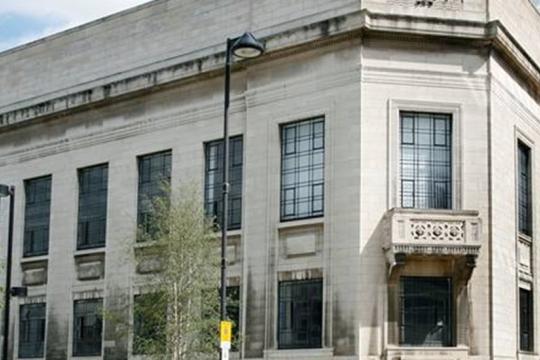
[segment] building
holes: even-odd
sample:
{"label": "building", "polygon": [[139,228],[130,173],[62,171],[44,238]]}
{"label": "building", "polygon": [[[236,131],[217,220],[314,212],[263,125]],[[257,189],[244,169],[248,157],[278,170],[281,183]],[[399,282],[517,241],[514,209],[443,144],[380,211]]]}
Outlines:
{"label": "building", "polygon": [[[248,359],[392,360],[539,359],[540,349],[537,269],[539,248],[537,244],[540,164],[536,146],[540,143],[540,15],[530,0],[156,0],[148,4],[0,53],[0,183],[16,185],[13,285],[28,287],[28,296],[12,299],[10,353],[13,359],[37,357],[57,360],[84,357],[111,359],[134,359],[131,337],[120,335],[95,312],[101,303],[108,310],[133,302],[154,264],[131,261],[124,243],[134,239],[137,223],[145,219],[140,194],[154,194],[153,175],[168,176],[173,185],[194,180],[205,187],[207,204],[212,209],[221,168],[212,166],[221,149],[223,98],[224,39],[250,31],[267,43],[264,57],[235,63],[232,85],[233,185],[231,230],[228,249],[230,263],[229,286],[237,286],[240,302],[240,331],[244,337],[238,356]],[[5,239],[8,200],[1,200],[1,239]]]}

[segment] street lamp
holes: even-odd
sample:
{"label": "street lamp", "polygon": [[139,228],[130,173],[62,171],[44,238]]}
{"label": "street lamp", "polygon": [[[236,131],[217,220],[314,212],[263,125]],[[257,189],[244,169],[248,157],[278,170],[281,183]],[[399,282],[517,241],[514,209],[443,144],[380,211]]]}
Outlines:
{"label": "street lamp", "polygon": [[9,215],[8,236],[6,268],[6,280],[4,292],[5,299],[3,321],[4,328],[3,329],[3,335],[2,358],[4,360],[8,360],[8,347],[9,325],[9,311],[10,307],[11,285],[12,250],[13,244],[13,229],[14,213],[15,191],[15,187],[6,185],[0,184],[0,198],[10,197]]}
{"label": "street lamp", "polygon": [[[222,234],[221,245],[221,292],[220,301],[221,299],[220,317],[221,321],[225,321],[227,317],[226,310],[227,293],[226,288],[226,253],[228,214],[229,176],[229,129],[228,114],[230,102],[230,88],[231,66],[233,59],[233,55],[237,57],[246,59],[255,58],[263,54],[265,50],[265,46],[250,33],[248,32],[237,38],[227,40],[225,71],[225,90],[224,113],[224,119],[223,128],[224,132],[223,159],[223,176],[222,199],[222,215],[221,230]],[[222,349],[221,358],[224,360],[228,359],[228,349]]]}

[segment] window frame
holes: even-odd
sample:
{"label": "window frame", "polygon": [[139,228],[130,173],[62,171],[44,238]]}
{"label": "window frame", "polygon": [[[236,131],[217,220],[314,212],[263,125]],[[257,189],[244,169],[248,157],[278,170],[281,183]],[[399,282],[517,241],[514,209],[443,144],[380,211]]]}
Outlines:
{"label": "window frame", "polygon": [[[279,159],[280,163],[279,182],[279,221],[283,223],[287,222],[312,219],[315,218],[324,218],[326,206],[326,198],[328,197],[326,185],[328,181],[326,171],[328,151],[326,146],[327,142],[327,116],[323,114],[303,118],[287,122],[279,123]],[[292,191],[294,200],[298,191],[298,184],[294,186],[284,183],[283,179],[284,175],[284,164],[285,156],[295,154],[298,150],[298,145],[296,141],[294,143],[294,151],[288,151],[285,141],[285,127],[302,123],[310,123],[311,128],[310,138],[311,136],[311,152],[322,151],[322,183],[313,183],[311,178],[308,186],[311,192],[308,202],[310,209],[307,215],[299,215],[293,216],[298,213],[296,200],[293,205],[294,209],[292,213],[287,212],[287,207],[285,201],[285,194]],[[314,211],[314,204],[317,200],[313,197],[313,191],[316,186],[321,186],[322,192],[320,201],[322,207],[322,211]],[[315,146],[315,133],[314,124],[322,122],[322,142],[321,146]],[[298,134],[298,128],[294,127],[295,140]],[[310,164],[310,168],[314,165]]]}
{"label": "window frame", "polygon": [[[516,230],[518,237],[524,240],[529,244],[532,240],[535,228],[535,213],[534,209],[535,197],[535,184],[534,180],[535,166],[534,167],[535,158],[534,143],[528,138],[518,129],[516,129],[515,144],[515,184],[516,192],[515,197],[516,205]],[[528,192],[529,210],[529,227],[528,232],[522,231],[520,220],[520,146],[525,146],[528,150],[528,162],[529,170],[528,168],[529,187]]]}
{"label": "window frame", "polygon": [[401,112],[414,112],[450,115],[452,124],[451,155],[451,176],[452,206],[449,210],[460,210],[462,206],[462,166],[461,162],[462,154],[462,139],[461,135],[463,107],[461,103],[426,101],[406,99],[390,99],[388,102],[388,127],[389,131],[387,149],[388,147],[388,164],[387,183],[388,189],[387,204],[388,208],[401,208],[401,170],[400,166],[401,152]]}
{"label": "window frame", "polygon": [[[231,196],[232,185],[230,184],[229,194],[228,217],[229,223],[227,227],[228,231],[241,230],[243,225],[244,191],[245,159],[245,139],[243,134],[229,136],[229,183],[231,184],[231,175],[233,169],[239,167],[241,174],[239,198]],[[218,171],[223,165],[223,159],[218,156],[219,146],[223,147],[223,138],[211,140],[203,142],[203,167],[204,165],[203,181],[204,187],[203,192],[205,213],[209,216],[214,216],[209,214],[207,207],[209,200],[207,190],[209,186],[208,177],[209,171]],[[234,150],[233,146],[235,141],[240,141],[242,146],[241,157],[241,163],[237,162],[234,155]],[[239,223],[230,223],[234,220],[231,214],[234,210],[233,204],[240,202],[240,216]],[[209,155],[208,153],[210,145],[216,148],[216,157],[215,166],[211,167],[208,160]],[[217,198],[218,198],[217,204],[220,205],[222,201],[222,185],[214,186],[215,189],[219,189]],[[220,226],[221,220],[216,215],[216,225]],[[215,212],[221,213],[221,205]]]}
{"label": "window frame", "polygon": [[[42,256],[47,256],[49,252],[50,240],[52,199],[53,183],[53,178],[52,174],[51,174],[30,178],[24,180],[24,213],[23,236],[23,243],[22,250],[24,258],[28,258]],[[29,194],[29,185],[39,181],[48,181],[48,200],[47,219],[46,242],[46,249],[38,251],[27,251],[27,241],[34,242],[33,237],[27,238],[28,225],[29,221],[29,209],[30,201],[29,197],[31,196],[35,198],[35,193]]]}
{"label": "window frame", "polygon": [[[26,359],[41,358],[45,357],[45,347],[47,339],[47,309],[46,302],[42,301],[36,302],[22,303],[19,305],[18,320],[17,337],[18,335],[17,344],[17,357]],[[23,343],[21,333],[23,330],[22,318],[23,307],[33,307],[38,305],[43,307],[43,318],[41,319],[43,322],[43,339],[41,343],[41,349],[38,354],[29,355],[29,354],[22,350]]]}
{"label": "window frame", "polygon": [[[71,343],[72,357],[93,357],[102,356],[103,352],[104,338],[104,327],[103,310],[104,298],[82,298],[80,299],[74,299],[72,303],[72,326],[71,331],[72,339]],[[100,327],[99,352],[98,351],[86,353],[81,353],[78,347],[81,345],[77,345],[78,338],[77,331],[78,327],[77,324],[78,318],[76,308],[78,303],[97,303],[96,308],[101,309],[101,314],[94,314],[99,319],[101,323]]]}
{"label": "window frame", "polygon": [[[78,202],[77,225],[77,233],[76,246],[77,250],[83,250],[99,248],[105,247],[106,245],[108,222],[108,217],[109,177],[109,163],[101,163],[99,164],[83,167],[77,169],[78,189]],[[105,187],[104,194],[104,205],[105,209],[104,214],[104,221],[103,238],[102,242],[97,243],[93,243],[89,242],[85,245],[80,243],[81,209],[81,199],[82,193],[81,184],[81,180],[82,172],[89,171],[103,167],[106,171]]]}
{"label": "window frame", "polygon": [[[452,147],[452,138],[453,120],[451,114],[438,112],[439,113],[431,112],[405,111],[401,110],[399,114],[400,139],[399,140],[400,156],[399,160],[400,174],[400,207],[414,209],[432,209],[449,210],[453,209],[452,178],[453,174]],[[444,157],[449,157],[444,166],[449,166],[449,169],[444,173],[449,175],[450,179],[450,188],[448,185],[448,180],[442,181],[433,175],[437,166],[437,161],[433,159],[439,149],[445,149]],[[401,171],[406,161],[403,157],[403,148],[406,147],[414,152],[415,156],[413,162],[414,175],[412,179],[410,177],[404,178]],[[431,144],[422,144],[416,141],[423,137],[416,132],[416,126],[422,117],[429,119],[430,131],[429,136]],[[418,199],[416,192],[418,183],[423,183],[418,173],[418,169],[421,168],[421,164],[428,165],[429,169],[429,176],[423,182],[429,184],[428,195],[418,194]],[[405,183],[412,183],[412,197],[408,199],[412,201],[412,206],[404,206],[405,199],[403,189]],[[412,141],[403,141],[406,133],[405,129],[403,125],[406,119],[412,120]],[[437,123],[442,121],[445,123],[444,130],[444,144],[437,143]],[[444,186],[446,196],[440,200],[437,196],[438,190],[441,184]],[[421,160],[421,154],[426,154],[426,150],[430,156],[430,160]],[[430,206],[424,207],[420,206],[422,202],[427,202]],[[447,206],[441,206],[437,207],[437,202],[441,202]],[[447,141],[449,136],[450,142]]]}
{"label": "window frame", "polygon": [[[427,348],[448,348],[455,347],[457,335],[456,328],[456,309],[457,309],[455,297],[455,280],[450,276],[427,276],[405,275],[400,277],[398,282],[399,286],[398,315],[398,337],[397,337],[399,346],[406,348],[414,347]],[[404,309],[404,297],[403,280],[406,279],[421,279],[427,281],[435,279],[442,281],[446,280],[448,283],[448,288],[449,292],[448,297],[448,303],[447,316],[450,323],[448,327],[449,334],[448,335],[447,344],[435,345],[427,345],[409,344],[405,343],[403,318],[405,314],[403,313]]]}
{"label": "window frame", "polygon": [[[280,350],[322,349],[324,348],[325,307],[324,300],[324,278],[310,278],[312,279],[296,280],[281,280],[277,282],[277,296],[276,300],[277,305],[276,314],[276,333],[275,331],[276,339],[276,348]],[[317,284],[320,291],[320,300],[321,304],[320,315],[320,341],[317,346],[289,345],[283,345],[280,340],[281,320],[280,311],[282,300],[282,285],[286,285],[288,284],[296,284],[300,285]],[[310,339],[305,342],[309,343]]]}
{"label": "window frame", "polygon": [[[154,152],[138,155],[136,158],[137,168],[137,179],[136,222],[138,231],[139,229],[144,228],[145,235],[152,237],[151,230],[145,227],[145,220],[142,219],[149,214],[150,212],[141,211],[142,203],[145,199],[143,199],[142,196],[147,194],[142,194],[141,185],[144,185],[146,183],[151,183],[151,167],[148,174],[149,180],[144,182],[142,168],[144,165],[143,161],[147,158],[160,155],[164,156],[168,155],[170,159],[170,166],[167,183],[168,181],[169,186],[172,182],[173,153],[172,148]],[[138,236],[136,241],[140,242],[141,240]],[[154,201],[155,197],[151,199],[146,199],[147,200]]]}
{"label": "window frame", "polygon": [[[519,285],[518,290],[518,334],[519,332],[518,343],[519,351],[526,353],[534,353],[536,348],[535,343],[535,315],[534,294],[533,287],[526,288]],[[528,346],[524,346],[523,332],[522,301],[522,294],[526,292],[528,293],[527,299],[527,308],[528,336]]]}

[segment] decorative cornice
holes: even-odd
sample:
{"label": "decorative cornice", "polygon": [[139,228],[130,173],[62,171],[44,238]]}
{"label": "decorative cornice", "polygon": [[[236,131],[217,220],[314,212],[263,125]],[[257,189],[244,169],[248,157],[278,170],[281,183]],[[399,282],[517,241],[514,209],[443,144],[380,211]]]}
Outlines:
{"label": "decorative cornice", "polygon": [[[264,57],[244,64],[259,63],[310,48],[318,47],[327,42],[334,43],[340,39],[347,39],[357,35],[368,34],[395,35],[401,38],[442,38],[465,42],[473,41],[473,45],[483,44],[487,46],[492,46],[504,56],[529,83],[540,89],[540,68],[499,21],[483,22],[455,19],[435,18],[393,14],[372,13],[366,10],[361,10],[348,13],[294,28],[263,36],[266,42],[268,51]],[[173,64],[169,61],[156,65],[157,68],[150,71],[145,67],[142,73],[133,73],[123,78],[103,79],[101,85],[93,85],[87,88],[80,87],[72,91],[66,89],[65,94],[18,103],[0,108],[0,131],[9,129],[15,126],[27,124],[34,120],[63,116],[67,114],[131,97],[180,83],[202,80],[211,77],[221,76],[224,59],[224,53],[220,47],[212,47],[185,56]],[[236,68],[243,67],[241,62]]]}

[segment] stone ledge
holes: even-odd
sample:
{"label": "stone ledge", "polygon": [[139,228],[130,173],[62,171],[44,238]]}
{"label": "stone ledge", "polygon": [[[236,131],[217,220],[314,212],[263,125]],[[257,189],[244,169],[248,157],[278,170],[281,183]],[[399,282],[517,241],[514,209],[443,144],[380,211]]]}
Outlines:
{"label": "stone ledge", "polygon": [[[314,42],[336,42],[338,37],[350,38],[363,32],[388,34],[393,33],[403,36],[422,37],[443,37],[457,40],[476,41],[491,44],[513,62],[528,79],[540,88],[540,69],[536,63],[520,46],[499,21],[486,23],[474,21],[392,14],[372,13],[367,10],[360,10],[276,33],[262,34],[261,38],[266,42],[268,51],[263,58],[246,62],[246,64],[255,64],[302,50],[306,46],[312,47]],[[177,58],[175,63],[171,60],[154,65],[154,69],[147,67],[136,69],[123,77],[111,77],[101,80],[99,84],[79,85],[63,91],[5,106],[0,109],[0,130],[27,123],[31,120],[62,116],[72,111],[83,110],[91,106],[98,106],[111,101],[117,101],[149,91],[154,91],[166,86],[171,86],[179,82],[196,81],[210,77],[221,76],[224,63],[224,53],[220,46],[216,46]],[[236,67],[241,69],[242,61]]]}
{"label": "stone ledge", "polygon": [[469,348],[465,346],[461,347],[432,347],[434,348],[426,347],[388,347],[386,350],[386,360],[468,360]]}
{"label": "stone ledge", "polygon": [[288,350],[264,350],[264,358],[270,360],[328,360],[333,359],[333,348],[323,348],[319,349],[310,349]]}

